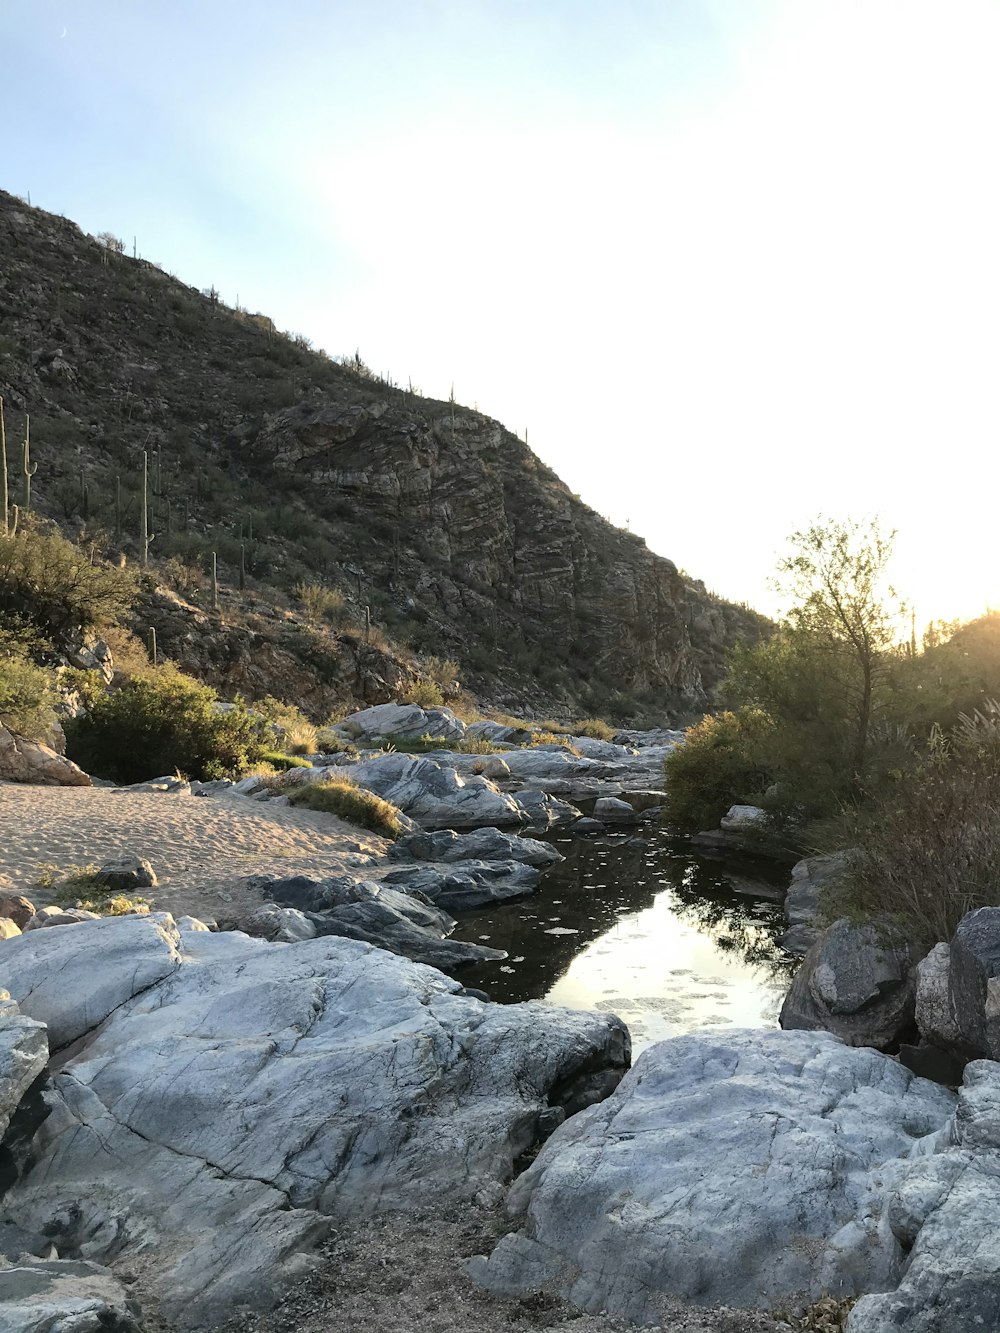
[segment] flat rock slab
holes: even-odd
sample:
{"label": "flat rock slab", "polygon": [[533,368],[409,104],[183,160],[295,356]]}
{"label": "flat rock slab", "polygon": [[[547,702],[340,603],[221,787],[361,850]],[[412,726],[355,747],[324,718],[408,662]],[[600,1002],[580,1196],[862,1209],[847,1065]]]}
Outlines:
{"label": "flat rock slab", "polygon": [[888,1186],[908,1154],[946,1123],[956,1103],[952,1093],[923,1081],[876,1051],[848,1049],[828,1033],[736,1031],[720,1035],[683,1036],[648,1048],[612,1097],[562,1125],[510,1191],[507,1210],[522,1226],[502,1240],[490,1258],[473,1260],[473,1277],[503,1295],[555,1292],[588,1312],[605,1311],[643,1323],[658,1323],[665,1297],[695,1303],[767,1308],[793,1297],[849,1296],[896,1285],[905,1253],[886,1221]]}
{"label": "flat rock slab", "polygon": [[0,1267],[0,1333],[140,1333],[138,1310],[125,1289],[107,1268],[92,1262],[59,1260],[46,1261],[35,1259]]}
{"label": "flat rock slab", "polygon": [[409,833],[397,840],[389,849],[388,859],[394,861],[423,861],[452,863],[469,860],[485,860],[516,861],[541,868],[563,861],[563,856],[549,844],[537,840],[503,832],[494,828],[482,828],[459,834],[451,830]]}
{"label": "flat rock slab", "polygon": [[[176,932],[163,949],[164,975],[140,989],[131,980],[135,965],[113,938],[116,929],[136,946],[145,920],[115,919],[37,933],[62,951],[47,956],[49,978],[102,973],[108,986],[104,1021],[86,1042],[66,1051],[49,1093],[51,1112],[35,1137],[33,1167],[5,1197],[5,1212],[17,1228],[51,1236],[61,1254],[139,1267],[145,1306],[184,1326],[222,1322],[242,1303],[266,1309],[305,1265],[330,1216],[351,1217],[474,1197],[510,1178],[513,1162],[558,1121],[580,1092],[628,1064],[628,1031],[611,1015],[570,1012],[539,1004],[505,1006],[482,1003],[440,973],[364,944],[334,937],[274,945],[238,933]],[[71,989],[25,992],[25,1009],[38,1003],[61,1032],[82,1029]],[[113,995],[127,996],[108,1010]]]}

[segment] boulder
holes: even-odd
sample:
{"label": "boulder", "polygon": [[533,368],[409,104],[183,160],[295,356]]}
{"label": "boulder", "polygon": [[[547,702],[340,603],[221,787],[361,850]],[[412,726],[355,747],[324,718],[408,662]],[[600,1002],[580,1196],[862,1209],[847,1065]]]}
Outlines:
{"label": "boulder", "polygon": [[503,827],[529,824],[542,829],[570,821],[580,813],[572,807],[539,792],[522,792],[516,796],[501,792],[492,782],[478,775],[461,776],[454,768],[427,758],[389,752],[353,766],[349,772],[356,783],[382,797],[426,829],[465,829],[486,826]]}
{"label": "boulder", "polygon": [[55,905],[48,905],[37,910],[24,927],[25,932],[47,927],[79,924],[83,921],[99,919],[98,914],[86,909],[75,907],[62,907]]}
{"label": "boulder", "polygon": [[626,801],[609,797],[597,799],[594,806],[593,817],[605,824],[628,825],[633,825],[639,822],[638,814],[634,807]]}
{"label": "boulder", "polygon": [[955,1113],[934,1154],[915,1156],[891,1189],[887,1219],[893,1234],[909,1257],[901,1280],[892,1290],[864,1296],[852,1309],[847,1333],[882,1333],[905,1329],[907,1333],[981,1333],[996,1328],[1000,1306],[1000,1065],[992,1061],[976,1061],[967,1066]]}
{"label": "boulder", "polygon": [[37,785],[92,786],[91,779],[74,763],[49,746],[20,736],[0,726],[0,780]]}
{"label": "boulder", "polygon": [[1000,907],[984,907],[966,914],[959,923],[950,946],[949,991],[951,1012],[958,1031],[959,1044],[966,1056],[1000,1059]]}
{"label": "boulder", "polygon": [[514,861],[502,862],[470,861],[457,864],[450,874],[428,866],[415,866],[388,872],[382,882],[422,896],[437,906],[449,912],[469,910],[528,895],[534,891],[541,877],[539,869]]}
{"label": "boulder", "polygon": [[[45,975],[75,981],[105,957],[120,992],[131,991],[85,1044],[71,1051],[52,1079],[49,1116],[35,1135],[32,1169],[5,1195],[5,1213],[16,1227],[51,1236],[62,1254],[141,1270],[144,1303],[164,1321],[186,1327],[222,1324],[242,1303],[266,1310],[312,1261],[307,1253],[323,1235],[330,1216],[344,1221],[378,1213],[470,1201],[509,1178],[515,1163],[598,1075],[617,1076],[628,1062],[628,1034],[611,1015],[571,1012],[542,1004],[492,1005],[469,996],[441,973],[352,940],[328,938],[275,946],[237,933],[185,932],[165,974],[141,990],[125,978],[125,957],[112,938],[152,929],[148,918],[108,920],[39,936],[60,946]],[[55,980],[46,1009],[63,1031],[83,1028],[72,985]]]}
{"label": "boulder", "polygon": [[904,1250],[886,1223],[887,1189],[908,1157],[947,1122],[956,1102],[952,1093],[920,1080],[875,1050],[849,1050],[828,1033],[738,1031],[673,1038],[648,1048],[611,1098],[561,1125],[508,1194],[507,1211],[520,1227],[502,1239],[490,1258],[472,1261],[474,1279],[506,1295],[556,1294],[589,1312],[605,1311],[641,1323],[660,1323],[667,1297],[704,1305],[775,1306],[795,1298],[846,1297],[895,1285],[904,1262]]}
{"label": "boulder", "polygon": [[12,920],[6,917],[0,917],[0,941],[14,938],[22,934],[21,928]]}
{"label": "boulder", "polygon": [[125,854],[101,865],[96,877],[97,881],[115,893],[131,895],[143,889],[156,886],[157,878],[152,866],[148,860],[132,854]]}
{"label": "boulder", "polygon": [[22,929],[35,913],[36,909],[32,901],[21,895],[8,892],[0,892],[0,918],[6,918],[12,921]]}
{"label": "boulder", "polygon": [[251,937],[280,942],[295,942],[316,937],[318,932],[315,925],[305,913],[293,908],[281,907],[275,903],[268,902],[240,918],[236,928]]}
{"label": "boulder", "polygon": [[525,838],[490,827],[485,827],[462,833],[447,829],[430,832],[422,831],[405,835],[397,840],[389,850],[388,858],[395,861],[427,861],[453,863],[471,860],[482,861],[515,861],[542,868],[563,861],[563,856],[551,845],[532,838]]}
{"label": "boulder", "polygon": [[449,708],[424,709],[415,704],[383,703],[351,715],[340,723],[338,729],[350,739],[377,739],[388,736],[414,739],[426,737],[448,741],[464,739],[466,726]]}
{"label": "boulder", "polygon": [[915,1011],[916,1023],[921,1036],[926,1041],[945,1050],[961,1044],[961,1032],[952,1009],[950,986],[950,947],[946,944],[940,943],[917,965]]}
{"label": "boulder", "polygon": [[34,1258],[22,1259],[12,1267],[0,1267],[0,1333],[141,1333],[142,1323],[138,1306],[108,1268],[86,1260],[48,1260]]}
{"label": "boulder", "polygon": [[846,869],[849,853],[839,852],[800,860],[792,867],[791,882],[785,900],[785,915],[789,928],[781,942],[786,951],[795,954],[804,954],[822,931],[824,894],[839,884]]}
{"label": "boulder", "polygon": [[317,881],[301,875],[282,880],[255,879],[249,882],[267,898],[305,913],[317,935],[338,935],[372,944],[411,959],[450,971],[462,965],[487,961],[500,961],[507,957],[506,952],[448,939],[456,924],[453,918],[418,895],[372,881],[355,881],[345,875]]}
{"label": "boulder", "polygon": [[917,955],[912,945],[891,934],[889,928],[874,924],[858,924],[842,918],[827,929],[805,955],[782,1006],[779,1022],[783,1029],[827,1030],[836,1034],[849,1046],[870,1046],[879,1050],[894,1051],[914,1033]]}
{"label": "boulder", "polygon": [[570,826],[570,832],[577,836],[599,835],[605,832],[605,826],[601,821],[591,817],[581,817]]}
{"label": "boulder", "polygon": [[48,1043],[44,1024],[22,1013],[7,991],[0,989],[0,1139],[2,1139],[27,1090],[43,1071],[48,1060]]}
{"label": "boulder", "polygon": [[170,915],[165,914],[113,917],[85,921],[72,930],[34,930],[6,943],[0,956],[0,980],[27,1015],[47,1024],[49,1044],[54,1053],[97,1028],[120,1006],[169,975],[179,963],[179,934]]}
{"label": "boulder", "polygon": [[721,818],[720,826],[725,832],[734,833],[754,833],[767,827],[768,815],[762,808],[751,805],[735,805],[730,807],[726,815]]}

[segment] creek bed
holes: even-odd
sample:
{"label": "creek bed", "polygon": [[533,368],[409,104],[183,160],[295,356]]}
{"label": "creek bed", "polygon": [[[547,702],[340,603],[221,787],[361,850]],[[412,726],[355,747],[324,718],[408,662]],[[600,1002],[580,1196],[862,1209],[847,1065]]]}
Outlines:
{"label": "creek bed", "polygon": [[710,859],[693,851],[688,843],[657,829],[590,839],[557,836],[549,840],[567,859],[546,871],[534,896],[462,917],[454,937],[507,950],[509,959],[462,970],[462,981],[501,1002],[540,1000],[573,1008],[608,1010],[622,1017],[632,1032],[634,1052],[665,1037],[718,1026],[773,1027],[796,963],[777,944],[785,928],[781,902],[788,880],[788,869],[757,861],[737,864]]}

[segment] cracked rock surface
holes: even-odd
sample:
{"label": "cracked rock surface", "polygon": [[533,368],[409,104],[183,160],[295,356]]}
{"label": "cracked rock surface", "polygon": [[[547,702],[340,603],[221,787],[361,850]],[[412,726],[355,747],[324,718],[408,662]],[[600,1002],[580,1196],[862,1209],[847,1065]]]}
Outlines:
{"label": "cracked rock surface", "polygon": [[[622,1070],[628,1059],[628,1033],[615,1017],[533,1005],[484,1005],[440,973],[356,941],[332,937],[275,945],[236,933],[178,932],[168,916],[95,921],[39,933],[35,948],[46,947],[47,985],[30,953],[0,959],[4,980],[29,1014],[44,1012],[65,1047],[54,1068],[49,1115],[34,1139],[34,1166],[4,1197],[5,1211],[19,1228],[52,1237],[60,1254],[134,1271],[143,1305],[184,1326],[219,1323],[245,1302],[261,1310],[276,1301],[285,1282],[311,1265],[311,1253],[331,1218],[342,1219],[489,1194],[601,1070]],[[76,1016],[80,1003],[67,977],[87,996],[86,1017]]]}
{"label": "cracked rock surface", "polygon": [[956,1105],[953,1093],[919,1078],[873,1049],[848,1049],[828,1033],[745,1031],[678,1037],[647,1049],[610,1099],[561,1125],[510,1192],[507,1207],[521,1228],[502,1239],[490,1258],[473,1260],[473,1277],[504,1296],[549,1291],[589,1312],[604,1311],[642,1323],[658,1323],[665,1300],[676,1298],[699,1305],[780,1306],[790,1297],[850,1296],[897,1285],[905,1250],[888,1222],[889,1192],[911,1154],[929,1151]]}

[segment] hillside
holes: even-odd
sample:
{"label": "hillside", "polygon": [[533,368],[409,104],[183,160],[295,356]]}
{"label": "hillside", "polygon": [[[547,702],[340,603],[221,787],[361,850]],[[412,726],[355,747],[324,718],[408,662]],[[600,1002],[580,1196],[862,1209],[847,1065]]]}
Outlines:
{"label": "hillside", "polygon": [[[459,661],[464,679],[484,698],[512,709],[678,719],[710,702],[729,644],[764,632],[762,617],[713,597],[633,534],[616,529],[581,502],[517,437],[478,411],[422,397],[373,377],[361,361],[346,366],[277,331],[267,317],[236,309],[86,235],[74,224],[0,192],[0,391],[6,402],[13,499],[21,499],[20,442],[30,413],[33,506],[73,536],[96,534],[115,553],[138,559],[143,455],[148,453],[152,488],[152,569],[179,597],[146,596],[136,627],[156,626],[162,650],[225,691],[275,692],[320,714],[338,697],[385,698],[425,654]],[[305,584],[337,588],[345,601],[324,630],[306,623],[295,590]],[[223,587],[220,611],[211,611],[205,577],[214,550]],[[241,547],[245,564],[244,592],[238,593]]]}

